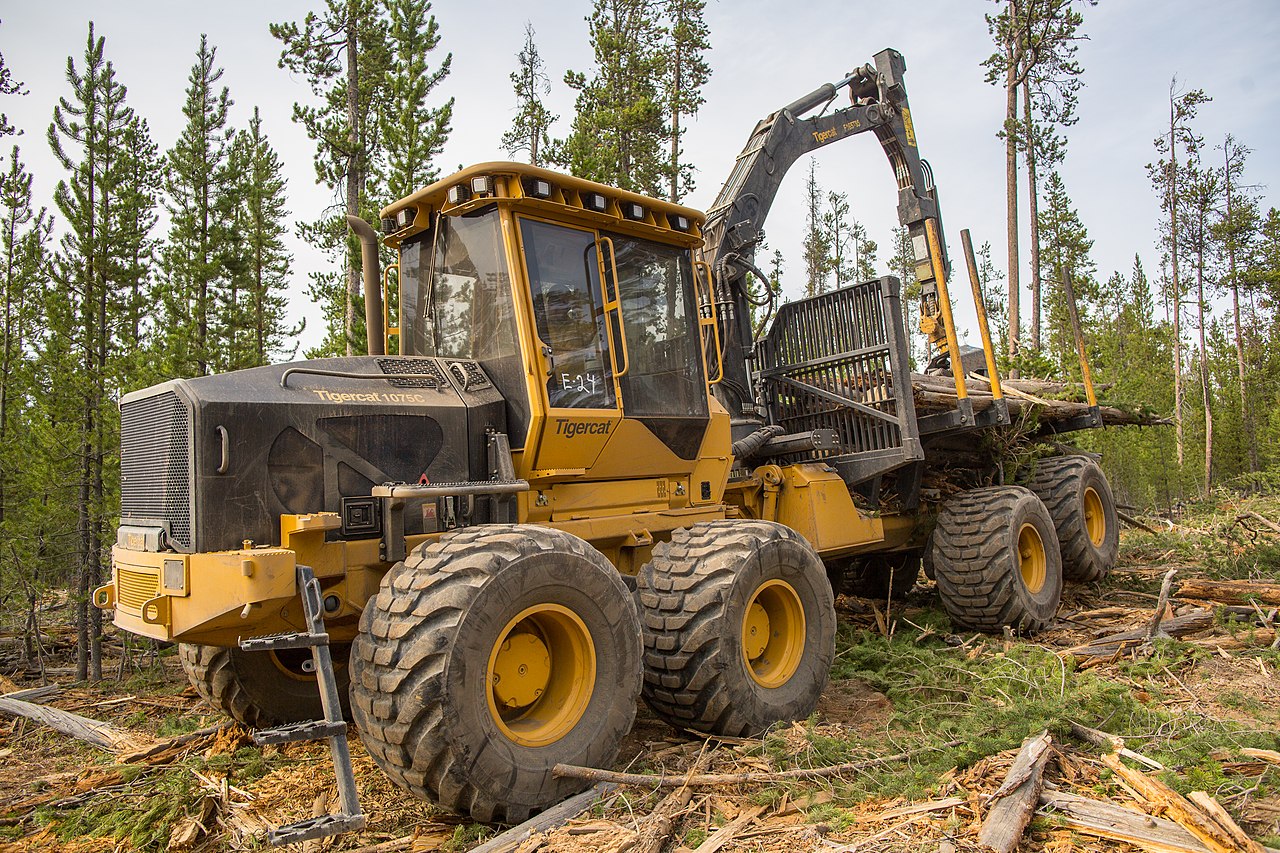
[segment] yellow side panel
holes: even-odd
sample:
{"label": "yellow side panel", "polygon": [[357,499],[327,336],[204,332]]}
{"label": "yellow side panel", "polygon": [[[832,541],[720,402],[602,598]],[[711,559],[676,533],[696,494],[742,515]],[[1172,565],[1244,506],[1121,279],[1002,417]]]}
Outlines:
{"label": "yellow side panel", "polygon": [[795,530],[806,538],[820,553],[835,552],[860,545],[884,541],[884,529],[880,519],[863,515],[854,504],[846,485],[837,474],[820,464],[807,463],[782,468],[783,478],[777,498],[777,521]]}
{"label": "yellow side panel", "polygon": [[672,485],[666,478],[580,483],[562,483],[549,491],[553,521],[610,516],[640,512],[657,512],[669,509]]}
{"label": "yellow side panel", "polygon": [[606,444],[620,427],[619,418],[604,410],[595,410],[591,414],[571,415],[554,414],[547,416],[545,426],[542,431],[535,464],[537,469],[585,469],[593,466]]}

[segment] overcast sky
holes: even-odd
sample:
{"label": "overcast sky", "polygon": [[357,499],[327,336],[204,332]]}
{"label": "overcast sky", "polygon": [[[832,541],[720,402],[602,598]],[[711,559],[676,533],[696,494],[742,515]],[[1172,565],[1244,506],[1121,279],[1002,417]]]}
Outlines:
{"label": "overcast sky", "polygon": [[[917,0],[913,2],[710,0],[706,13],[712,44],[706,102],[686,136],[687,158],[697,166],[697,190],[686,202],[701,209],[709,205],[758,119],[894,46],[907,60],[906,82],[921,154],[931,162],[940,191],[952,262],[960,269],[959,231],[969,227],[977,245],[989,240],[1002,267],[1005,251],[1003,146],[995,136],[1005,108],[1002,91],[984,83],[981,61],[993,51],[983,15],[996,7],[980,0]],[[1158,210],[1144,167],[1155,157],[1151,141],[1167,124],[1170,81],[1176,74],[1181,88],[1204,88],[1212,98],[1196,125],[1216,163],[1224,134],[1232,133],[1252,150],[1246,175],[1271,205],[1280,180],[1280,2],[1272,0],[1105,0],[1085,10],[1084,79],[1079,124],[1071,129],[1064,181],[1091,235],[1100,276],[1130,269],[1136,251],[1152,273],[1159,264],[1153,244]],[[299,20],[320,1],[190,3],[185,0],[66,0],[60,3],[10,3],[0,17],[0,53],[31,94],[5,98],[0,108],[25,134],[16,140],[35,178],[39,203],[49,205],[60,172],[44,140],[55,102],[70,91],[64,75],[69,54],[81,65],[89,20],[93,20],[135,110],[147,118],[161,150],[171,147],[181,131],[184,91],[201,32],[215,45],[233,100],[232,124],[244,127],[255,105],[261,108],[266,131],[285,162],[292,221],[313,219],[334,197],[314,182],[313,145],[291,120],[291,105],[312,98],[306,83],[277,68],[279,45],[267,32],[270,21]],[[590,0],[536,4],[503,0],[437,0],[433,7],[443,40],[430,65],[452,51],[454,67],[433,101],[456,97],[453,131],[439,163],[444,173],[462,165],[505,157],[498,143],[515,110],[509,77],[529,19],[554,85],[549,102],[562,119],[553,133],[565,134],[572,112],[572,94],[561,82],[565,70],[591,71],[586,21]],[[896,185],[879,147],[869,135],[826,147],[817,154],[822,188],[849,193],[853,213],[880,243],[882,267],[896,216]],[[803,159],[789,174],[766,226],[770,245],[785,253],[784,285],[791,296],[802,291]],[[319,341],[320,313],[305,300],[305,275],[323,261],[296,239],[292,313],[309,318],[305,344]]]}

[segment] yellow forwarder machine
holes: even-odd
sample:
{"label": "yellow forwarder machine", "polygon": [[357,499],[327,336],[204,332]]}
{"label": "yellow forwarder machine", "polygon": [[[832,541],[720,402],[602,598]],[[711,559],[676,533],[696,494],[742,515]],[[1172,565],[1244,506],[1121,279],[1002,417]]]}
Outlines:
{"label": "yellow forwarder machine", "polygon": [[[276,831],[273,842],[293,841],[363,826],[346,752],[344,709],[379,767],[407,791],[483,821],[518,822],[583,786],[551,772],[557,763],[608,767],[633,721],[638,695],[671,724],[729,735],[750,735],[813,711],[833,657],[833,582],[887,593],[913,584],[922,555],[955,622],[975,629],[1038,628],[1053,618],[1065,573],[1087,579],[1107,572],[1116,555],[1116,526],[1110,492],[1096,464],[1081,456],[1041,464],[1027,488],[1000,485],[995,462],[979,462],[966,474],[975,487],[939,505],[922,499],[921,477],[932,450],[1009,420],[1003,405],[975,413],[956,369],[957,410],[916,418],[897,279],[880,278],[779,307],[757,339],[746,278],[764,218],[787,167],[806,151],[867,130],[878,138],[898,177],[900,218],[913,236],[925,298],[921,323],[946,365],[962,363],[951,318],[936,190],[916,148],[899,54],[888,49],[838,83],[825,86],[759,123],[710,214],[529,166],[488,162],[450,176],[387,208],[381,220],[385,244],[398,253],[398,355],[386,355],[375,233],[361,221],[371,353],[167,382],[122,400],[122,515],[110,582],[94,596],[124,630],[176,643],[192,683],[211,703],[260,731],[261,742],[330,738],[344,812]],[[1096,409],[1068,428],[1098,425]],[[851,104],[824,111],[845,90]],[[990,383],[1000,393],[987,341]]]}

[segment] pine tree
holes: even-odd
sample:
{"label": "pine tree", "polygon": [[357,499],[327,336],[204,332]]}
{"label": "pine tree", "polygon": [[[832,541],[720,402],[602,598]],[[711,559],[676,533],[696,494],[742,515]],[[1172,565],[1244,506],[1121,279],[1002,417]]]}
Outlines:
{"label": "pine tree", "polygon": [[[1008,255],[1008,355],[1013,361],[1019,353],[1020,305],[1017,157],[1019,136],[1018,90],[1026,80],[1026,65],[1023,54],[1026,42],[1024,34],[1025,18],[1021,5],[1029,0],[995,0],[1002,11],[985,17],[989,31],[999,50],[985,61],[988,83],[997,84],[1003,81],[1006,97],[1006,112],[1003,125],[997,136],[1005,141],[1006,179],[1006,208]],[[1010,375],[1017,377],[1016,369]]]}
{"label": "pine tree", "polygon": [[1241,181],[1249,149],[1228,134],[1220,148],[1224,153],[1223,184],[1225,205],[1212,228],[1214,237],[1222,246],[1227,257],[1227,285],[1232,297],[1232,310],[1241,424],[1244,433],[1243,443],[1247,451],[1249,472],[1258,472],[1259,466],[1254,418],[1250,400],[1249,373],[1246,367],[1246,351],[1241,306],[1241,264],[1251,254],[1260,223],[1256,199],[1251,197],[1252,187],[1242,186]]}
{"label": "pine tree", "polygon": [[704,20],[705,0],[664,0],[668,29],[665,60],[668,125],[670,151],[667,165],[668,199],[676,204],[694,189],[693,166],[681,161],[681,142],[686,130],[681,119],[695,115],[704,101],[702,90],[712,71],[704,56],[710,48],[709,30]]}
{"label": "pine tree", "polygon": [[[1040,216],[1040,229],[1044,243],[1041,255],[1042,277],[1057,283],[1058,287],[1048,300],[1049,352],[1045,354],[1053,368],[1061,374],[1080,378],[1074,336],[1070,323],[1063,284],[1066,276],[1070,275],[1083,328],[1090,327],[1087,318],[1089,303],[1097,297],[1099,290],[1095,280],[1096,267],[1090,257],[1093,242],[1072,203],[1060,174],[1054,171],[1046,181],[1046,205]],[[1042,372],[1042,368],[1036,352],[1023,353],[1023,366],[1034,373]]]}
{"label": "pine tree", "polygon": [[[27,92],[22,82],[13,77],[12,72],[6,63],[2,54],[0,54],[0,95],[25,95]],[[6,115],[0,111],[0,138],[21,132],[17,128],[10,124]]]}
{"label": "pine tree", "polygon": [[54,199],[68,227],[53,269],[54,286],[47,306],[49,335],[45,348],[45,381],[58,390],[58,407],[48,415],[68,433],[74,469],[62,471],[77,486],[74,599],[77,631],[77,677],[101,679],[101,611],[89,605],[89,595],[103,577],[102,560],[117,499],[116,472],[105,464],[109,453],[117,446],[118,416],[112,392],[127,383],[112,335],[125,297],[120,275],[130,258],[130,248],[120,240],[127,223],[136,220],[120,189],[129,176],[129,159],[124,149],[130,128],[137,126],[133,110],[125,104],[126,90],[104,56],[104,41],[90,24],[82,71],[69,57],[66,76],[73,94],[60,99],[47,135],[52,149],[69,176],[58,184]]}
{"label": "pine tree", "polygon": [[831,269],[831,250],[829,234],[824,222],[822,210],[822,194],[816,178],[816,163],[811,157],[806,184],[806,229],[803,245],[806,274],[805,296],[811,296],[825,292],[827,276]]}
{"label": "pine tree", "polygon": [[381,0],[327,0],[322,14],[308,13],[300,27],[295,21],[270,25],[271,34],[284,44],[278,66],[305,77],[320,105],[294,104],[294,118],[317,144],[314,162],[318,182],[338,190],[342,199],[341,215],[328,216],[301,227],[302,237],[342,263],[341,275],[312,274],[311,295],[324,309],[328,334],[322,346],[308,354],[354,354],[364,348],[359,249],[349,235],[342,215],[359,215],[371,207],[366,192],[378,158],[377,118],[385,92],[389,59],[386,22],[382,14]]}
{"label": "pine tree", "polygon": [[1179,148],[1197,147],[1201,144],[1189,126],[1201,105],[1211,100],[1201,88],[1179,93],[1176,76],[1171,82],[1169,93],[1169,121],[1167,133],[1156,137],[1154,144],[1161,157],[1156,163],[1147,165],[1148,176],[1160,197],[1161,209],[1167,219],[1162,225],[1162,240],[1170,258],[1166,300],[1172,321],[1172,351],[1174,390],[1174,414],[1177,462],[1180,469],[1183,465],[1185,457],[1183,413],[1184,409],[1181,308],[1185,290],[1181,277],[1179,252],[1181,236],[1178,223],[1179,209],[1183,201],[1179,191]]}
{"label": "pine tree", "polygon": [[588,22],[596,69],[590,78],[583,72],[567,71],[564,81],[578,93],[575,105],[576,112],[569,136],[552,144],[548,159],[575,175],[657,197],[663,195],[661,188],[669,160],[662,152],[662,142],[668,138],[664,120],[663,52],[664,34],[658,18],[657,0],[595,0]]}
{"label": "pine tree", "polygon": [[876,264],[879,245],[870,237],[864,224],[855,220],[850,231],[854,254],[853,259],[853,276],[856,281],[867,281],[877,277]]}
{"label": "pine tree", "polygon": [[853,240],[853,229],[858,223],[850,223],[850,208],[847,194],[832,192],[827,194],[827,209],[822,218],[822,222],[830,255],[830,271],[834,276],[834,287],[839,288],[856,277],[856,261],[848,256],[848,251]]}
{"label": "pine tree", "polygon": [[535,166],[540,165],[540,156],[550,143],[549,128],[559,119],[545,105],[542,98],[551,91],[550,79],[543,70],[544,62],[539,53],[534,38],[535,33],[531,22],[526,21],[524,45],[517,55],[518,68],[509,75],[516,95],[517,111],[512,126],[502,137],[501,146],[512,158],[522,151],[527,152],[529,163]]}
{"label": "pine tree", "polygon": [[38,451],[33,442],[34,367],[33,348],[39,333],[39,310],[47,276],[46,248],[50,238],[51,222],[44,209],[35,209],[32,196],[32,177],[23,164],[18,146],[13,147],[7,171],[0,178],[0,285],[3,290],[3,312],[0,316],[0,534],[6,546],[0,553],[0,588],[22,591],[27,607],[27,628],[24,634],[25,661],[30,665],[35,657],[33,639],[40,582],[40,556],[35,546],[42,517],[31,499],[44,488],[34,462]]}
{"label": "pine tree", "polygon": [[263,131],[259,111],[256,106],[248,128],[236,134],[232,156],[239,164],[240,183],[234,194],[239,202],[237,219],[242,242],[238,274],[240,300],[224,309],[239,319],[242,335],[234,349],[235,359],[232,369],[268,364],[280,357],[291,358],[298,346],[288,347],[287,341],[302,332],[303,324],[290,327],[285,322],[287,299],[285,294],[292,257],[284,243],[288,215],[285,180],[281,160]]}
{"label": "pine tree", "polygon": [[454,98],[437,108],[427,107],[428,97],[450,72],[452,54],[446,54],[434,71],[428,67],[427,57],[440,43],[438,25],[427,0],[384,0],[388,18],[387,47],[388,51],[387,92],[378,114],[379,143],[385,153],[385,167],[382,171],[381,201],[388,204],[432,183],[440,174],[432,160],[441,152],[450,132]]}
{"label": "pine tree", "polygon": [[203,34],[189,76],[183,113],[187,121],[179,140],[166,156],[165,185],[170,222],[167,244],[163,253],[168,314],[165,325],[168,351],[172,354],[171,371],[179,375],[205,375],[227,367],[221,360],[227,349],[216,333],[221,288],[227,287],[229,275],[226,247],[232,233],[226,218],[235,204],[231,195],[235,175],[228,173],[229,151],[233,132],[228,125],[228,113],[232,102],[227,87],[216,87],[224,72],[216,63],[217,51]]}
{"label": "pine tree", "polygon": [[1185,245],[1191,256],[1196,282],[1196,311],[1198,335],[1197,357],[1204,417],[1204,495],[1208,497],[1213,479],[1214,433],[1213,412],[1214,404],[1210,379],[1209,350],[1207,344],[1207,290],[1206,273],[1214,262],[1213,254],[1216,248],[1210,231],[1212,215],[1222,192],[1222,178],[1219,170],[1201,165],[1198,144],[1188,149],[1188,156],[1181,184],[1188,216],[1185,222]]}
{"label": "pine tree", "polygon": [[119,189],[121,215],[119,221],[120,265],[117,277],[125,295],[119,306],[122,314],[116,332],[119,341],[118,356],[128,363],[121,374],[130,377],[130,389],[144,387],[172,374],[161,368],[162,359],[154,351],[156,347],[165,348],[165,343],[156,336],[155,305],[158,288],[154,279],[159,242],[151,235],[157,223],[164,171],[158,147],[152,140],[146,119],[135,117],[125,130],[120,153],[121,181]]}

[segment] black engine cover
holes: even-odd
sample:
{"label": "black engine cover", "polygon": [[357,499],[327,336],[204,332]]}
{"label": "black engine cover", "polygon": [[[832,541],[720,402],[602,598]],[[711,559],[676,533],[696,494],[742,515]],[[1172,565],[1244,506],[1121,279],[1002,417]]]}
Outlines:
{"label": "black engine cover", "polygon": [[[505,403],[478,363],[445,359],[373,356],[316,360],[170,382],[125,396],[121,403],[122,523],[165,526],[171,546],[188,552],[237,549],[246,538],[260,544],[279,544],[279,516],[320,511],[341,512],[343,498],[368,496],[373,486],[389,482],[455,482],[488,478],[486,430],[505,431]],[[406,511],[406,534],[423,533],[422,512]]]}

